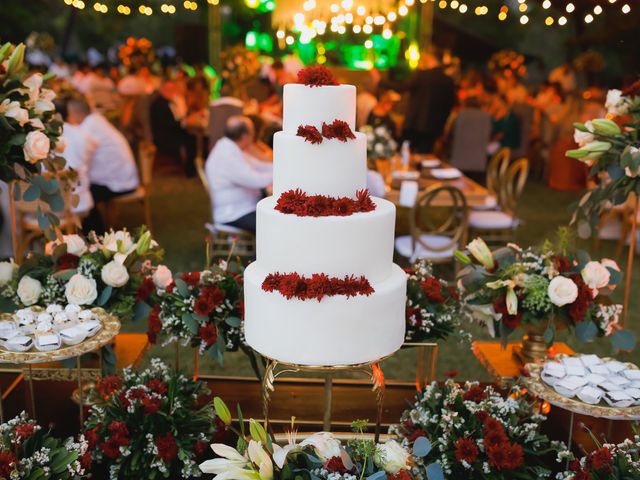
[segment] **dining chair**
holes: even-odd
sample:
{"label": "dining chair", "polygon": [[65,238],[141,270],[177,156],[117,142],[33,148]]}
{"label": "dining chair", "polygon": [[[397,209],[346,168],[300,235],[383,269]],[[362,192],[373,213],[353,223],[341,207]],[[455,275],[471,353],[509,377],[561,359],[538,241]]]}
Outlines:
{"label": "dining chair", "polygon": [[472,236],[481,236],[486,242],[501,243],[512,240],[515,232],[520,223],[520,219],[516,215],[517,206],[529,174],[529,160],[522,158],[514,162],[508,167],[507,172],[499,190],[499,202],[500,210],[490,211],[472,211],[469,216],[469,225]]}
{"label": "dining chair", "polygon": [[[242,230],[231,226],[214,222],[206,223],[205,227],[210,233],[209,255],[213,258],[226,258],[232,255],[249,260],[255,258],[256,249],[255,236],[253,233]],[[210,186],[206,174],[204,166],[204,159],[199,155],[195,161],[196,170],[201,181],[210,198],[211,198]],[[211,215],[213,220],[213,207]]]}
{"label": "dining chair", "polygon": [[492,121],[490,114],[478,108],[470,108],[462,110],[454,121],[452,142],[449,163],[453,166],[465,172],[484,172],[487,166],[486,154],[491,135]]}
{"label": "dining chair", "polygon": [[511,157],[511,151],[509,147],[504,147],[497,152],[491,159],[488,165],[486,175],[486,187],[491,197],[486,197],[495,199],[495,203],[488,203],[484,205],[475,205],[471,208],[474,210],[494,210],[500,206],[500,196],[501,186],[505,179]]}
{"label": "dining chair", "polygon": [[140,184],[133,192],[116,197],[110,200],[106,207],[107,224],[110,226],[114,225],[113,218],[119,206],[130,203],[139,203],[143,209],[145,219],[145,223],[148,229],[152,231],[152,215],[150,202],[150,198],[152,185],[154,164],[156,153],[156,147],[151,143],[144,141],[140,143],[138,150],[138,163]]}
{"label": "dining chair", "polygon": [[453,186],[446,185],[427,190],[419,196],[410,214],[410,234],[396,238],[395,244],[396,252],[413,263],[418,259],[425,259],[435,264],[453,262],[455,250],[466,244],[467,236],[468,216],[467,203],[464,195],[461,190]]}

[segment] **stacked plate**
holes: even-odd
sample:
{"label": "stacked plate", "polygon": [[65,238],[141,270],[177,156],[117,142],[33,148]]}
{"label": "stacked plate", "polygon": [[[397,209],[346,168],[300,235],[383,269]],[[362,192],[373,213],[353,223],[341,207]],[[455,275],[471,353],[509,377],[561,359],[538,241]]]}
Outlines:
{"label": "stacked plate", "polygon": [[640,370],[634,365],[624,363],[614,360],[604,360],[596,355],[582,355],[582,356],[563,357],[560,361],[550,361],[544,365],[541,375],[542,380],[561,395],[570,398],[576,397],[585,403],[595,405],[604,402],[613,407],[622,408],[640,405]]}

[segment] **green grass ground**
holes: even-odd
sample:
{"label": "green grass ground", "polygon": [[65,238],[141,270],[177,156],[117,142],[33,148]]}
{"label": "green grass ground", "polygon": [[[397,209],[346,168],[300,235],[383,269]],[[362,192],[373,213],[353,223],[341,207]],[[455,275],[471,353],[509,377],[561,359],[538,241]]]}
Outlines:
{"label": "green grass ground", "polygon": [[[165,263],[176,272],[203,269],[205,262],[205,232],[204,225],[209,219],[209,199],[198,179],[187,179],[172,170],[163,169],[154,180],[154,189],[152,194],[153,228],[154,236],[166,250]],[[523,223],[517,233],[517,242],[522,246],[536,245],[553,235],[559,226],[566,225],[570,217],[570,204],[580,197],[578,193],[556,192],[539,183],[530,182],[524,192],[519,213]],[[452,340],[440,343],[437,374],[442,379],[447,371],[456,370],[462,379],[490,380],[489,376],[467,346]],[[252,371],[246,357],[241,353],[225,354],[225,364],[221,366],[215,364],[206,356],[201,357],[200,368],[202,373],[225,375],[251,375]],[[400,351],[384,363],[384,371],[388,378],[412,380],[415,376],[416,360],[416,350]],[[640,281],[640,266],[636,265],[633,278],[629,322],[629,326],[640,338],[640,315],[638,311],[640,299],[635,293]],[[577,351],[607,355],[612,354],[608,339],[597,339],[593,344],[581,344],[572,338],[565,338],[569,345]],[[120,224],[132,228],[143,222],[142,213],[135,205],[119,216]],[[165,347],[154,346],[149,353],[149,357],[156,356],[172,363],[175,357],[175,350],[173,345]],[[592,252],[595,257],[614,257],[615,244],[604,241],[599,254]],[[193,351],[182,348],[181,353],[181,367],[191,369],[193,365]],[[141,322],[124,325],[123,331],[145,332],[146,325]],[[472,325],[470,329],[476,339],[489,339],[488,335],[479,327]],[[618,358],[638,361],[638,351],[631,354],[619,354]],[[622,304],[622,288],[615,293],[615,299]],[[581,247],[593,250],[591,242],[582,242]],[[625,259],[617,259],[622,267]],[[566,332],[561,338],[567,337]]]}

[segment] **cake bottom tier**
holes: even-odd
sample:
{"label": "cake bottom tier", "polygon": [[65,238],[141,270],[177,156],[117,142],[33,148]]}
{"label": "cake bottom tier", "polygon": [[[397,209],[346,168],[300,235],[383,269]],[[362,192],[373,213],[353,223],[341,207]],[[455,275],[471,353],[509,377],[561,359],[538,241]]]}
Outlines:
{"label": "cake bottom tier", "polygon": [[352,365],[374,361],[393,353],[401,347],[405,333],[406,274],[398,265],[393,265],[392,274],[388,279],[372,285],[375,292],[369,296],[359,296],[348,298],[344,296],[325,297],[321,301],[309,300],[287,299],[279,293],[262,291],[261,285],[268,272],[264,271],[256,261],[246,269],[244,277],[245,301],[245,335],[248,344],[262,355],[282,362],[312,366]]}

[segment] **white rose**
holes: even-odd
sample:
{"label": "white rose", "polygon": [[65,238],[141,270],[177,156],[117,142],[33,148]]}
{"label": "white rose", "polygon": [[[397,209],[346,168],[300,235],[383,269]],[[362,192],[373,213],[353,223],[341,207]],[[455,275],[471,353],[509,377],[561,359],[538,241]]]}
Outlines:
{"label": "white rose", "polygon": [[28,92],[29,96],[31,102],[36,102],[40,96],[40,89],[43,83],[43,77],[41,73],[37,73],[32,75],[23,82],[23,85],[28,88]]}
{"label": "white rose", "polygon": [[609,114],[618,115],[624,115],[628,113],[629,107],[629,100],[623,96],[621,90],[613,89],[608,91],[606,99],[605,106]]}
{"label": "white rose", "polygon": [[578,286],[570,279],[562,276],[558,276],[552,279],[548,287],[548,296],[553,304],[559,307],[572,303],[577,299],[578,293]]}
{"label": "white rose", "polygon": [[68,303],[79,305],[90,305],[97,299],[97,288],[95,279],[85,277],[81,274],[74,274],[68,282],[65,289],[65,293]]}
{"label": "white rose", "polygon": [[40,115],[46,112],[54,111],[55,107],[54,103],[48,100],[40,98],[35,102],[34,109],[35,113]]}
{"label": "white rose", "polygon": [[24,276],[19,282],[17,290],[17,294],[21,302],[26,306],[30,306],[36,304],[39,298],[42,288],[41,282],[28,276]]}
{"label": "white rose", "polygon": [[581,272],[582,279],[589,288],[593,290],[603,288],[607,286],[610,280],[610,273],[606,267],[599,262],[595,261],[590,261],[585,266]]}
{"label": "white rose", "polygon": [[126,268],[122,264],[115,261],[111,261],[104,266],[101,271],[101,277],[104,283],[112,287],[117,288],[124,286],[128,282],[129,278],[129,274]]}
{"label": "white rose", "polygon": [[300,444],[302,446],[312,445],[319,458],[324,462],[334,457],[341,457],[341,448],[339,440],[335,439],[331,433],[325,432],[319,432],[309,437]]}
{"label": "white rose", "polygon": [[374,461],[378,467],[382,468],[387,473],[394,475],[398,474],[403,469],[407,468],[410,453],[394,440],[388,440],[385,444],[377,445],[375,454],[374,455]]}
{"label": "white rose", "polygon": [[40,99],[48,101],[53,101],[56,97],[57,96],[55,92],[55,91],[46,88],[42,88],[40,92]]}
{"label": "white rose", "polygon": [[40,118],[32,118],[29,122],[30,126],[37,130],[45,130],[45,126]]}
{"label": "white rose", "polygon": [[4,115],[6,117],[12,118],[18,122],[21,127],[25,125],[29,120],[29,114],[27,110],[21,107],[20,103],[16,101],[9,101],[9,99],[5,99],[0,106],[0,110]]}
{"label": "white rose", "polygon": [[50,149],[50,140],[45,134],[39,131],[32,131],[27,134],[23,150],[25,157],[27,161],[34,164],[48,156]]}
{"label": "white rose", "polygon": [[76,234],[69,235],[63,235],[63,241],[65,245],[66,243],[67,253],[77,256],[82,256],[87,250],[87,246],[83,238]]}
{"label": "white rose", "polygon": [[66,138],[63,136],[59,136],[56,141],[55,146],[55,153],[62,154],[65,152],[67,144]]}
{"label": "white rose", "polygon": [[0,286],[4,286],[12,280],[14,273],[18,266],[12,261],[0,262]]}
{"label": "white rose", "polygon": [[152,279],[156,288],[164,290],[169,286],[173,280],[172,273],[169,268],[161,264],[152,275]]}

